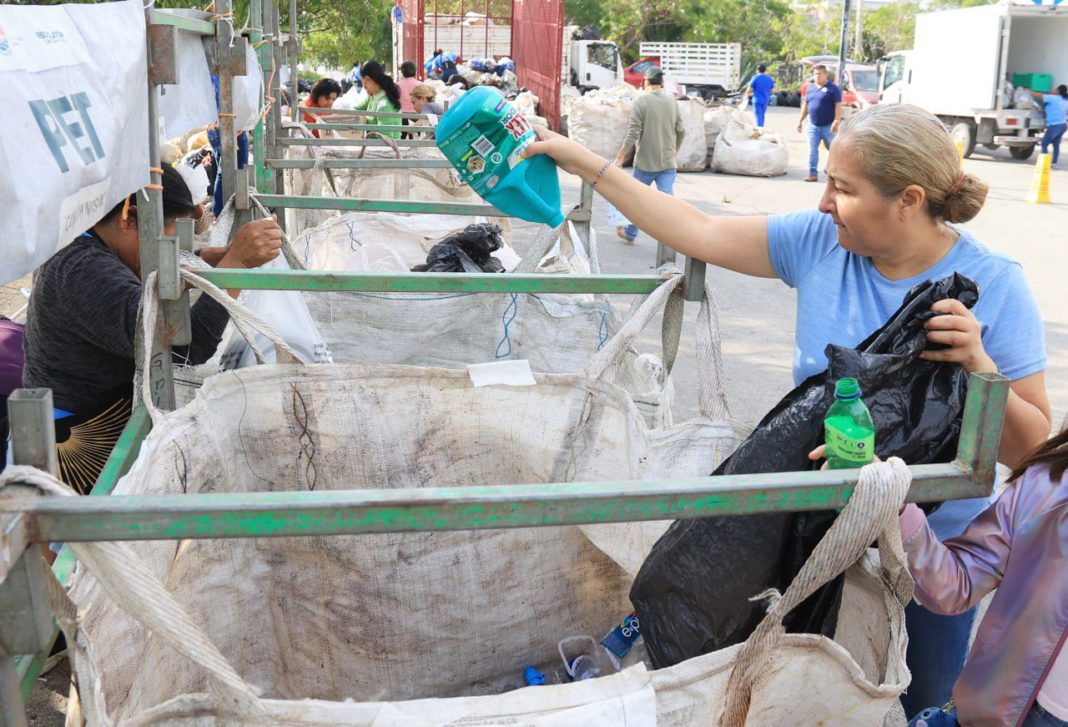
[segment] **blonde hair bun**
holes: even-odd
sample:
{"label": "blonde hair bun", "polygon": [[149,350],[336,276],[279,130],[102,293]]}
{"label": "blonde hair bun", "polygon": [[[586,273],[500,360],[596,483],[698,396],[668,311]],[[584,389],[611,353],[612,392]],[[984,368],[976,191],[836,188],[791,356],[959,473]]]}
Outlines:
{"label": "blonde hair bun", "polygon": [[893,198],[910,185],[919,185],[925,192],[927,211],[934,218],[953,223],[966,223],[978,215],[984,203],[989,189],[987,184],[973,175],[962,172],[958,151],[943,123],[930,112],[910,104],[878,104],[858,113],[842,123],[840,138],[848,136],[848,141],[866,175],[883,196]]}

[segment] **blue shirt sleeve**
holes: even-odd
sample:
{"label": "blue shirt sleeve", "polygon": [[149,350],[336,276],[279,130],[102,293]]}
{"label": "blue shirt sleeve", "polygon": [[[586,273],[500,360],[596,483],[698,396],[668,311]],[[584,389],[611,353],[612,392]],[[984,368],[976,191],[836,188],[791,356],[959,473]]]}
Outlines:
{"label": "blue shirt sleeve", "polygon": [[1020,265],[1014,262],[979,291],[979,300],[975,307],[974,312],[982,327],[982,340],[984,348],[1004,376],[1013,381],[1046,370],[1047,362],[1043,324],[1040,311]]}
{"label": "blue shirt sleeve", "polygon": [[837,247],[837,232],[830,216],[815,210],[805,210],[785,214],[769,216],[768,221],[768,243],[770,260],[777,276],[792,288],[796,287],[813,268]]}
{"label": "blue shirt sleeve", "polygon": [[834,84],[833,89],[833,94],[835,103],[842,102],[843,96],[841,88]]}

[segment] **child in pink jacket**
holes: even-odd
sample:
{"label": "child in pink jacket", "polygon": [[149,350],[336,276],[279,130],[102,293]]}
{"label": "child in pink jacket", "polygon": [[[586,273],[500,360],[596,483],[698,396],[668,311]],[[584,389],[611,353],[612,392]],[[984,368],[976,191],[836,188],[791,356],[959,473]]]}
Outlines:
{"label": "child in pink jacket", "polygon": [[939,543],[922,512],[914,503],[904,507],[899,521],[909,566],[916,583],[915,599],[931,611],[951,616],[969,610],[993,589],[998,589],[983,620],[962,673],[953,688],[953,701],[945,708],[923,710],[909,725],[933,727],[959,724],[968,727],[1068,727],[1068,534],[1068,427],[1013,471],[1007,490],[959,536]]}

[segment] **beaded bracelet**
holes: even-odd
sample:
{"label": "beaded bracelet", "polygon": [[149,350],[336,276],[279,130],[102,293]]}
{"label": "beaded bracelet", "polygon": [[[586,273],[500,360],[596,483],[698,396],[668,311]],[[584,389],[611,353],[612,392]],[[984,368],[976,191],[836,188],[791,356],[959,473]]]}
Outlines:
{"label": "beaded bracelet", "polygon": [[595,176],[591,182],[591,189],[595,188],[600,179],[611,165],[612,161],[610,160],[605,162],[605,163],[600,170]]}

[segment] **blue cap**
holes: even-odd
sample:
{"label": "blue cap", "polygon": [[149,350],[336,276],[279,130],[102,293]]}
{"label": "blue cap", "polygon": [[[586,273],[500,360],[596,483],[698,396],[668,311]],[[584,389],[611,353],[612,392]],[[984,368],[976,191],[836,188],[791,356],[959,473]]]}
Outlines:
{"label": "blue cap", "polygon": [[523,676],[527,686],[545,685],[545,675],[541,673],[533,666],[529,666],[524,671]]}

